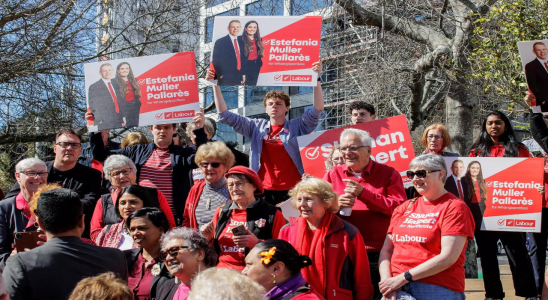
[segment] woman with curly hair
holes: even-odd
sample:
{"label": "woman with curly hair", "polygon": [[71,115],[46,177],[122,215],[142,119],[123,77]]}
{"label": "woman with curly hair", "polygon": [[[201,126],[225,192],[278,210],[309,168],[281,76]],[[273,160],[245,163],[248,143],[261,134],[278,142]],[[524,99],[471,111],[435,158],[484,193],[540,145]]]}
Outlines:
{"label": "woman with curly hair", "polygon": [[260,70],[262,66],[262,58],[264,54],[264,47],[262,43],[262,39],[260,35],[259,27],[257,22],[252,20],[246,23],[244,29],[244,33],[242,37],[244,45],[244,59],[243,64],[244,84],[252,86],[256,85]]}
{"label": "woman with curly hair", "polygon": [[141,96],[141,90],[130,66],[128,62],[122,62],[117,67],[115,80],[120,88],[121,95],[124,96],[125,101],[119,101],[119,105],[122,106],[123,122],[124,127],[134,127],[138,126],[139,120],[139,116],[141,104],[140,100]]}

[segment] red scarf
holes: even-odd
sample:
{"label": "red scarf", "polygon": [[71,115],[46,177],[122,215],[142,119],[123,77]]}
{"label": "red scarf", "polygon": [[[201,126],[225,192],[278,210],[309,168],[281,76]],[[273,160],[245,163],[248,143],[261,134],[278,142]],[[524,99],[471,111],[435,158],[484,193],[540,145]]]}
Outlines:
{"label": "red scarf", "polygon": [[25,228],[30,228],[28,227],[34,226],[35,220],[30,211],[30,208],[28,203],[21,192],[16,197],[16,208],[22,211],[24,217],[28,220],[27,224]]}
{"label": "red scarf", "polygon": [[325,295],[325,288],[326,282],[325,277],[325,256],[324,258],[325,240],[327,233],[328,235],[329,226],[334,215],[327,210],[318,227],[313,231],[309,229],[307,221],[303,217],[299,218],[298,229],[296,240],[296,250],[303,255],[308,255],[312,260],[313,264],[310,266],[302,269],[302,273],[307,282],[315,289],[320,292],[320,294]]}

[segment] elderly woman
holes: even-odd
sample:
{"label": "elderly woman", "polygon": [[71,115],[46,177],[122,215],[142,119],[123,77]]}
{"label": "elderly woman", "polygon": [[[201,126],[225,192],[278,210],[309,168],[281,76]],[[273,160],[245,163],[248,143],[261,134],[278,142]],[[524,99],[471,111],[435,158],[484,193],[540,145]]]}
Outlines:
{"label": "elderly woman", "polygon": [[20,191],[17,196],[8,198],[0,202],[0,270],[4,269],[6,261],[14,249],[12,245],[14,242],[14,235],[18,232],[25,232],[36,231],[35,221],[31,214],[29,202],[36,191],[47,182],[48,171],[44,162],[36,158],[30,158],[20,161],[15,168],[15,177],[20,186]]}
{"label": "elderly woman", "polygon": [[204,175],[205,181],[196,183],[191,189],[187,198],[183,216],[184,218],[182,226],[197,229],[211,221],[214,213],[221,205],[227,203],[229,196],[229,192],[226,183],[225,173],[231,168],[234,163],[234,156],[228,147],[222,142],[216,142],[208,143],[200,146],[195,155],[195,161]]}
{"label": "elderly woman", "polygon": [[246,266],[242,273],[261,285],[267,292],[264,297],[271,300],[292,299],[324,299],[313,288],[309,286],[301,273],[301,269],[312,265],[312,260],[306,255],[300,255],[294,247],[286,241],[278,239],[272,239],[257,244],[246,257]]}
{"label": "elderly woman", "polygon": [[126,258],[129,273],[128,280],[128,285],[133,292],[136,300],[142,300],[155,299],[159,288],[167,281],[173,277],[168,271],[165,265],[160,259],[160,252],[161,248],[160,239],[169,229],[169,225],[165,215],[160,209],[149,207],[137,210],[130,215],[126,221],[125,226],[138,248],[124,251]]}
{"label": "elderly woman", "polygon": [[218,208],[215,213],[212,222],[201,226],[201,232],[208,238],[214,237],[214,248],[219,257],[219,263],[217,267],[234,269],[241,272],[245,266],[245,255],[261,240],[277,238],[280,230],[286,223],[282,213],[275,207],[268,204],[263,199],[257,200],[253,195],[262,194],[264,190],[262,183],[257,174],[251,169],[241,166],[231,168],[226,174],[227,185],[232,201]]}
{"label": "elderly woman", "polygon": [[202,271],[215,266],[217,258],[215,253],[203,235],[193,229],[183,227],[174,229],[163,235],[161,240],[162,250],[160,253],[160,258],[165,264],[170,272],[175,278],[167,281],[158,291],[156,298],[158,300],[185,300],[190,290],[193,279]]}
{"label": "elderly woman", "polygon": [[407,175],[421,196],[415,199],[406,201],[394,211],[379,261],[381,278],[380,289],[386,299],[395,300],[399,290],[412,295],[416,300],[429,299],[459,300],[464,299],[465,275],[463,264],[465,260],[465,249],[467,240],[473,239],[474,221],[470,211],[464,202],[444,189],[444,183],[447,176],[446,171],[446,165],[444,160],[440,155],[427,154],[416,157],[412,160]]}
{"label": "elderly woman", "polygon": [[134,212],[144,207],[151,207],[151,198],[147,190],[143,187],[136,185],[131,185],[122,189],[115,207],[116,214],[117,218],[122,221],[115,224],[110,224],[104,227],[97,236],[95,242],[98,246],[116,248],[123,250],[131,249],[136,247],[132,237],[125,229],[126,222],[129,216]]}
{"label": "elderly woman", "polygon": [[334,146],[330,153],[328,158],[325,163],[326,165],[326,171],[330,170],[334,167],[344,165],[344,160],[342,152],[340,150],[340,145],[335,145],[337,146]]}
{"label": "elderly woman", "polygon": [[[124,188],[130,185],[136,185],[137,169],[134,163],[127,157],[123,155],[111,155],[104,163],[103,170],[105,178],[109,180],[112,186],[110,193],[102,195],[96,206],[91,222],[91,236],[93,240],[96,240],[99,233],[105,226],[115,224],[120,222],[120,218],[115,208],[120,191]],[[150,206],[159,208],[165,213],[171,227],[175,227],[175,221],[173,214],[165,197],[159,189],[147,187],[143,187],[150,196]]]}
{"label": "elderly woman", "polygon": [[363,240],[356,227],[341,219],[332,212],[338,211],[337,195],[327,181],[312,177],[299,182],[290,192],[291,200],[294,207],[300,211],[300,218],[291,219],[289,226],[283,228],[280,233],[279,238],[290,242],[300,254],[309,256],[313,262],[311,266],[303,268],[302,273],[307,282],[321,295],[327,299],[333,298],[340,299],[371,299],[373,292],[370,275],[368,257]]}
{"label": "elderly woman", "polygon": [[233,270],[218,268],[211,268],[199,274],[193,284],[193,289],[189,294],[188,300],[267,300],[266,298],[263,298],[264,290],[260,285],[249,278]]}
{"label": "elderly woman", "polygon": [[426,148],[423,154],[437,154],[442,156],[453,157],[458,157],[459,153],[445,152],[444,149],[451,144],[451,138],[447,129],[444,125],[440,124],[433,124],[426,128],[422,136],[422,143]]}

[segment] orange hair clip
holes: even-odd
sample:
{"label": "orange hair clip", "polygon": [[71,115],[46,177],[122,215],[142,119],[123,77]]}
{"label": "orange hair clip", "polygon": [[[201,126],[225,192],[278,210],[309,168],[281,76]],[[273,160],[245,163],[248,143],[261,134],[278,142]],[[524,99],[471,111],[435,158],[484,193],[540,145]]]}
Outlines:
{"label": "orange hair clip", "polygon": [[269,251],[264,251],[259,254],[262,258],[261,257],[260,262],[264,264],[264,265],[268,265],[276,251],[276,247],[272,247]]}

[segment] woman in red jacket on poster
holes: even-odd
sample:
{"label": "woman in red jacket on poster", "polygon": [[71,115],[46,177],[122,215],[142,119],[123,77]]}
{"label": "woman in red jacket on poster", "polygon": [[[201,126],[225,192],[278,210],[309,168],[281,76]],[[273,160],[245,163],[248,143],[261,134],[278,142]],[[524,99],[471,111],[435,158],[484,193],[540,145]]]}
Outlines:
{"label": "woman in red jacket on poster", "polygon": [[224,175],[231,168],[235,161],[235,157],[230,149],[222,142],[218,141],[201,145],[198,149],[195,156],[195,162],[203,173],[206,181],[200,181],[194,184],[190,191],[186,201],[183,217],[182,226],[197,229],[213,220],[214,213],[217,208],[229,201],[229,191],[226,185],[227,180]]}
{"label": "woman in red jacket on poster", "polygon": [[[487,231],[475,230],[475,236],[483,273],[483,277],[486,298],[501,299],[505,297],[501,281],[497,255],[497,241],[501,241],[505,248],[512,274],[515,291],[517,296],[536,299],[537,294],[532,264],[525,245],[525,238],[523,233],[519,232]],[[469,153],[469,157],[530,157],[528,149],[517,140],[508,117],[500,111],[492,111],[487,116],[482,125],[480,134],[474,143]]]}
{"label": "woman in red jacket on poster", "polygon": [[328,182],[312,177],[299,182],[290,192],[293,205],[300,213],[300,218],[290,218],[290,224],[281,230],[279,238],[290,242],[301,255],[307,255],[312,259],[313,265],[302,269],[302,273],[307,282],[321,295],[327,300],[334,299],[342,300],[349,299],[363,299],[370,300],[373,295],[373,287],[371,283],[367,254],[363,240],[361,235],[356,227],[336,216],[332,211],[338,211],[337,196]]}
{"label": "woman in red jacket on poster", "polygon": [[291,300],[295,299],[304,300],[324,300],[306,281],[301,273],[301,269],[312,265],[312,260],[306,255],[300,255],[294,247],[286,241],[279,239],[271,239],[260,243],[255,246],[245,258],[246,266],[242,273],[261,285],[267,292],[264,296],[265,299],[274,300]]}

